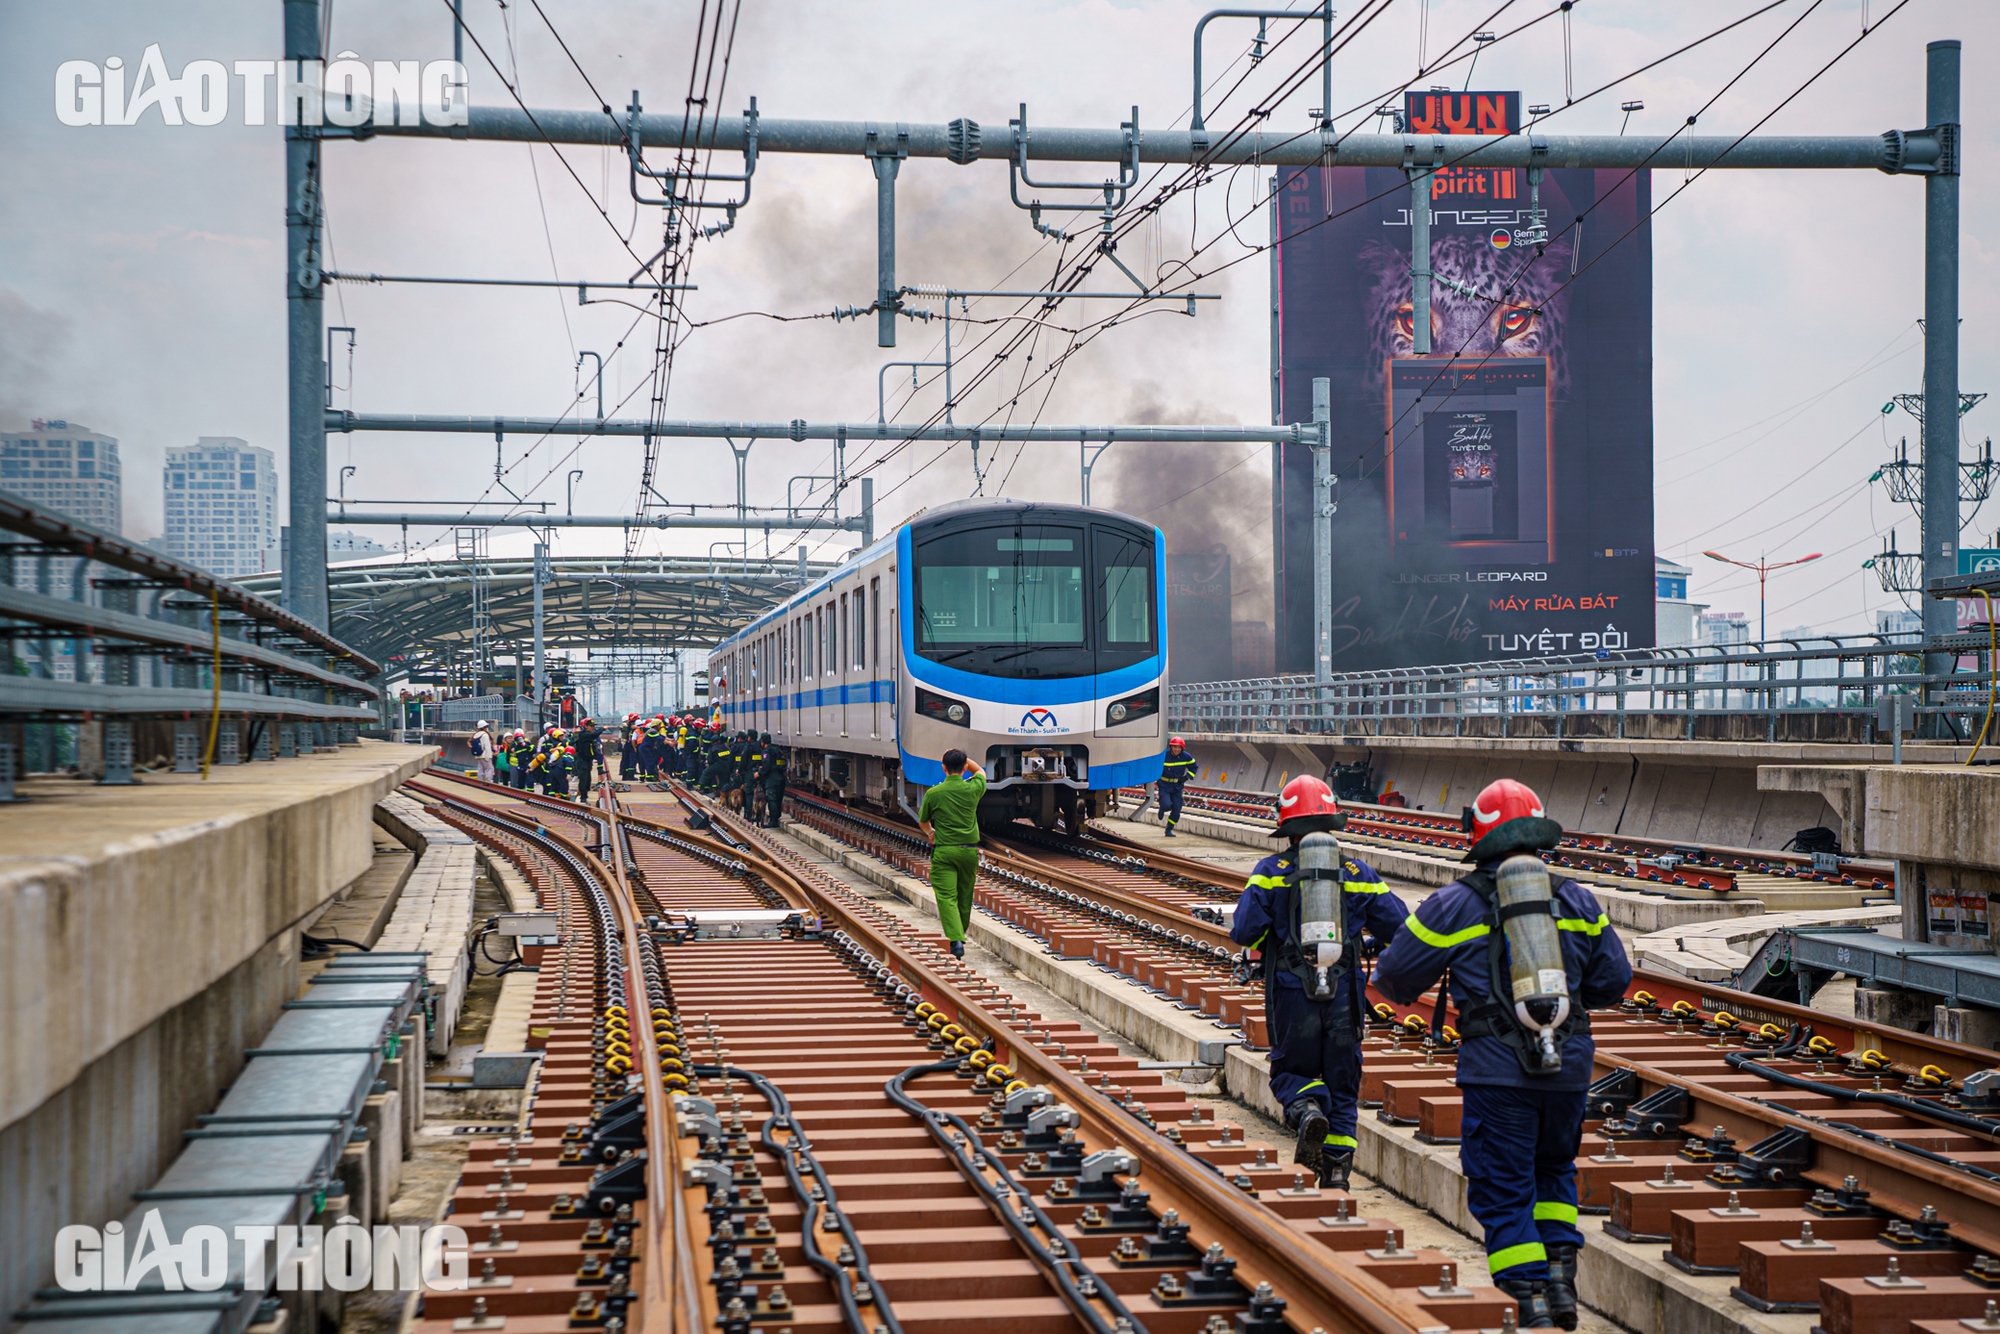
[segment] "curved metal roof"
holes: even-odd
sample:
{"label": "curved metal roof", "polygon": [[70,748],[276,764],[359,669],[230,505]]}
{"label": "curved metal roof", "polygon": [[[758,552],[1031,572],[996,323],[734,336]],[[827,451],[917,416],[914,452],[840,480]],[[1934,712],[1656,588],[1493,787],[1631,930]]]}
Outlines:
{"label": "curved metal roof", "polygon": [[[791,564],[749,563],[657,556],[551,556],[543,587],[545,644],[555,648],[632,649],[711,646],[836,567],[823,563]],[[442,662],[469,648],[473,639],[473,568],[461,559],[416,559],[348,563],[328,568],[333,636],[404,671]],[[498,557],[484,561],[490,643],[507,653],[532,643],[532,558]],[[268,572],[236,581],[245,590],[276,600],[280,576]]]}

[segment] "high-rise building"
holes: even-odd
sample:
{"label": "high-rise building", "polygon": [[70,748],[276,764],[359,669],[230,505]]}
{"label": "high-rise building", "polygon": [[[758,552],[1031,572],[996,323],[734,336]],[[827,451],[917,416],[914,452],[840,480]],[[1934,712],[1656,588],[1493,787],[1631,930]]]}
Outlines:
{"label": "high-rise building", "polygon": [[122,475],[117,440],[63,420],[35,419],[29,431],[0,433],[0,487],[43,509],[54,511],[122,535]]}
{"label": "high-rise building", "polygon": [[192,448],[167,450],[164,477],[166,546],[168,554],[225,578],[236,578],[278,567],[277,478],[273,453],[233,437],[200,437]]}
{"label": "high-rise building", "polygon": [[1688,584],[1693,571],[1690,567],[1656,555],[1656,645],[1661,648],[1694,645],[1698,639],[1698,620],[1708,605],[1689,601]]}

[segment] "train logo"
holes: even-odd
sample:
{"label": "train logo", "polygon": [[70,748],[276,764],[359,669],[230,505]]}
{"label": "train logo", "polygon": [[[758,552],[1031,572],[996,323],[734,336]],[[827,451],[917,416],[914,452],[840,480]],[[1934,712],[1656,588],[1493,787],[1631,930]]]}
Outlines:
{"label": "train logo", "polygon": [[1009,731],[1022,732],[1053,732],[1063,730],[1059,725],[1056,715],[1047,708],[1037,707],[1030,709],[1024,714],[1018,727]]}

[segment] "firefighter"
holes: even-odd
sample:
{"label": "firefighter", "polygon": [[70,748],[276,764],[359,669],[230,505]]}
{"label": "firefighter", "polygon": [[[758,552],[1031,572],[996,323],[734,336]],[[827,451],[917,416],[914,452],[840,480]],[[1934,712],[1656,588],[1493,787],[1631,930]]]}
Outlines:
{"label": "firefighter", "polygon": [[[1402,928],[1407,908],[1367,863],[1338,854],[1338,846],[1329,836],[1302,850],[1307,835],[1330,835],[1345,824],[1329,787],[1316,776],[1302,775],[1289,781],[1280,795],[1277,824],[1271,836],[1288,840],[1288,849],[1262,859],[1254,869],[1234,913],[1230,936],[1238,943],[1260,952],[1270,1038],[1270,1089],[1296,1139],[1294,1161],[1317,1172],[1321,1188],[1347,1189],[1355,1154],[1362,1039],[1368,1008],[1363,991],[1362,934],[1386,943]],[[1329,958],[1312,929],[1338,921],[1342,943]],[[1319,900],[1329,880],[1337,893]]]}
{"label": "firefighter", "polygon": [[637,740],[635,747],[637,773],[641,781],[654,781],[659,771],[662,735],[656,722],[644,727]]}
{"label": "firefighter", "polygon": [[1520,1327],[1577,1327],[1576,1257],[1580,1246],[1575,1165],[1594,1050],[1587,1011],[1620,1001],[1633,975],[1623,947],[1594,895],[1571,879],[1551,874],[1538,853],[1557,846],[1563,833],[1531,788],[1503,778],[1484,788],[1464,818],[1474,841],[1465,858],[1475,868],[1422,902],[1377,962],[1373,983],[1391,1002],[1410,1004],[1444,973],[1461,1040],[1456,1076],[1464,1101],[1460,1151],[1470,1210],[1481,1224],[1493,1279],[1520,1304]]}
{"label": "firefighter", "polygon": [[712,795],[718,793],[730,769],[733,758],[733,750],[727,737],[721,734],[718,728],[713,734],[713,743],[708,752],[708,764],[702,778],[702,789]]}
{"label": "firefighter", "polygon": [[756,820],[756,797],[762,785],[762,778],[767,759],[767,737],[761,742],[756,733],[745,732],[737,776],[740,786],[742,812],[747,819]]}
{"label": "firefighter", "polygon": [[586,717],[581,720],[574,738],[573,754],[575,758],[579,800],[587,803],[590,798],[593,770],[603,768],[608,778],[602,734],[593,718]]}
{"label": "firefighter", "polygon": [[620,781],[632,782],[641,771],[638,749],[642,731],[637,713],[628,713],[623,722],[619,752],[620,768]]}
{"label": "firefighter", "polygon": [[509,743],[511,762],[510,773],[513,787],[519,790],[526,790],[530,783],[529,765],[535,754],[534,746],[527,737],[524,729],[516,728]]}
{"label": "firefighter", "polygon": [[761,737],[764,759],[759,775],[765,801],[767,827],[780,828],[780,815],[786,780],[788,757],[784,748],[773,744],[770,733],[763,733]]}
{"label": "firefighter", "polygon": [[1165,823],[1167,838],[1176,836],[1176,826],[1181,816],[1185,785],[1195,772],[1196,760],[1186,752],[1184,739],[1176,735],[1170,739],[1162,771],[1156,785],[1159,812]]}
{"label": "firefighter", "polygon": [[546,769],[548,780],[545,795],[552,791],[554,795],[568,798],[571,794],[571,778],[578,769],[574,747],[565,744],[552,749]]}

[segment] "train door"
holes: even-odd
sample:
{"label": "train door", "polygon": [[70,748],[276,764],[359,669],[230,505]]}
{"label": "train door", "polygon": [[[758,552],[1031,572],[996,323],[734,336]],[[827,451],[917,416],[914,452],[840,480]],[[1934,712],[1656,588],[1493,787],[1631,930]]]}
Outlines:
{"label": "train door", "polygon": [[862,663],[867,692],[870,739],[878,740],[882,737],[879,638],[881,613],[880,594],[880,579],[872,579],[861,615],[857,617],[863,630],[865,649],[858,656]]}
{"label": "train door", "polygon": [[836,661],[839,672],[839,735],[844,738],[849,735],[848,714],[853,678],[849,626],[849,595],[843,594],[839,597],[836,630],[837,654]]}
{"label": "train door", "polygon": [[825,611],[823,606],[814,609],[810,623],[812,647],[814,730],[816,736],[824,736],[826,716],[824,700],[826,680],[825,672],[824,633]]}

